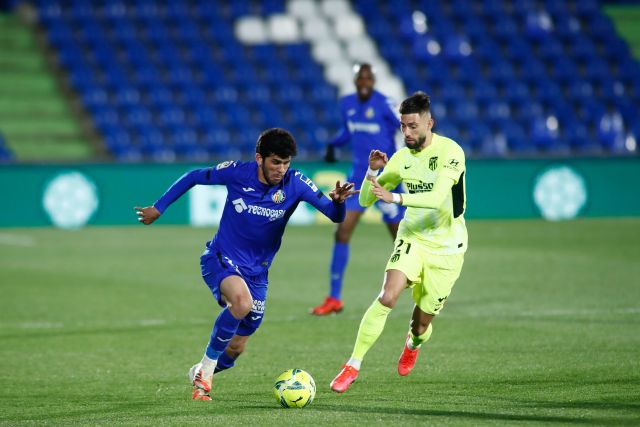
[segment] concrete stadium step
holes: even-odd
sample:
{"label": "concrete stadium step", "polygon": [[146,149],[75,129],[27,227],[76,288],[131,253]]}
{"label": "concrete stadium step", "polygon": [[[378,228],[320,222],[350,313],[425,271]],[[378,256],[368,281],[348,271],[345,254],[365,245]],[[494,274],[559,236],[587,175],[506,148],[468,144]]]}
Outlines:
{"label": "concrete stadium step", "polygon": [[57,99],[49,99],[45,101],[35,103],[32,99],[26,98],[21,98],[11,99],[3,97],[0,100],[0,116],[8,119],[12,117],[19,117],[20,115],[41,114],[51,116],[68,116],[68,110],[67,106]]}
{"label": "concrete stadium step", "polygon": [[0,50],[2,50],[3,54],[0,58],[0,74],[7,74],[10,72],[19,71],[23,72],[27,71],[32,72],[41,72],[46,69],[44,62],[41,58],[30,55],[25,55],[22,53],[12,53],[0,46]]}
{"label": "concrete stadium step", "polygon": [[50,138],[44,141],[38,138],[32,137],[28,135],[23,135],[24,143],[20,153],[21,155],[21,160],[28,161],[38,161],[42,160],[42,151],[55,151],[56,155],[48,157],[47,160],[85,160],[92,156],[92,150],[90,146],[83,143],[83,139],[74,139],[69,136],[65,136],[61,139],[54,138]]}
{"label": "concrete stadium step", "polygon": [[635,58],[640,60],[640,25],[637,24],[640,22],[640,6],[629,1],[629,4],[608,4],[603,7],[604,12],[611,18],[617,31],[627,42]]}
{"label": "concrete stadium step", "polygon": [[3,132],[6,134],[18,134],[40,132],[44,129],[46,129],[46,134],[74,134],[78,133],[78,127],[73,120],[60,120],[60,117],[51,119],[43,117],[32,118],[30,122],[16,121],[12,122],[8,122],[2,126]]}
{"label": "concrete stadium step", "polygon": [[95,151],[83,134],[79,124],[45,60],[45,56],[37,43],[31,28],[21,22],[16,15],[0,15],[0,131],[3,135],[9,148],[15,153],[17,160],[77,160],[91,158]]}
{"label": "concrete stadium step", "polygon": [[48,77],[44,77],[41,73],[14,73],[2,72],[0,75],[2,91],[5,94],[18,93],[22,91],[34,93],[40,93],[48,95],[58,93],[58,87],[55,81]]}

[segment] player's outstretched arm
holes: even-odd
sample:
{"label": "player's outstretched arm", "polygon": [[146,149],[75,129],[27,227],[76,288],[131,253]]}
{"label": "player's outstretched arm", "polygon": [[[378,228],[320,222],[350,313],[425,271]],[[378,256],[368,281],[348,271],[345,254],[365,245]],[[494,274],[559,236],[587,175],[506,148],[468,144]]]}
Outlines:
{"label": "player's outstretched arm", "polygon": [[[394,202],[392,193],[377,182],[377,180],[373,177],[368,177],[371,184],[370,190],[373,195],[378,199],[383,201],[387,203],[390,203]],[[400,200],[400,204],[402,204],[402,197]]]}
{"label": "player's outstretched arm", "polygon": [[150,206],[148,207],[136,207],[134,208],[138,217],[138,221],[146,225],[150,225],[152,223],[161,216],[161,212],[154,206]]}
{"label": "player's outstretched arm", "polygon": [[353,188],[354,184],[348,182],[343,185],[338,181],[334,189],[333,188],[327,197],[314,186],[313,190],[309,187],[310,191],[305,191],[301,199],[313,206],[333,222],[338,223],[344,221],[346,213],[346,204],[342,202],[352,195],[358,193]]}
{"label": "player's outstretched arm", "polygon": [[342,203],[349,197],[355,194],[359,193],[359,190],[353,190],[354,186],[354,183],[345,182],[342,186],[338,180],[335,187],[329,194],[329,196],[334,203]]}

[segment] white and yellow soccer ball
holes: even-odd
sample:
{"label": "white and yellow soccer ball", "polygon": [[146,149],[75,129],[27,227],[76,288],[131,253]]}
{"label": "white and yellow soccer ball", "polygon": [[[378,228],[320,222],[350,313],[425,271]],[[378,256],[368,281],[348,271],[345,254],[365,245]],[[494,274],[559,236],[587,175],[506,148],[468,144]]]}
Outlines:
{"label": "white and yellow soccer ball", "polygon": [[274,394],[276,399],[280,405],[286,408],[302,408],[312,403],[315,396],[316,390],[315,382],[310,374],[302,369],[294,368],[284,372],[277,377],[273,388]]}

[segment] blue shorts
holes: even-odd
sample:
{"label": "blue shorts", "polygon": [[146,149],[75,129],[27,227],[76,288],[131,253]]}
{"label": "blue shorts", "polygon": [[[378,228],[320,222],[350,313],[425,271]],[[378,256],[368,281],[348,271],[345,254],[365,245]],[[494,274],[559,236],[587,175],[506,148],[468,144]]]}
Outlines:
{"label": "blue shorts", "polygon": [[268,281],[268,271],[256,276],[244,275],[233,261],[219,252],[212,250],[208,250],[205,254],[201,256],[201,268],[202,276],[206,284],[221,307],[226,307],[226,303],[223,300],[220,289],[220,284],[224,278],[234,275],[239,276],[245,281],[247,285],[253,300],[251,311],[241,321],[238,329],[235,335],[248,336],[254,333],[259,327],[262,322],[265,310]]}

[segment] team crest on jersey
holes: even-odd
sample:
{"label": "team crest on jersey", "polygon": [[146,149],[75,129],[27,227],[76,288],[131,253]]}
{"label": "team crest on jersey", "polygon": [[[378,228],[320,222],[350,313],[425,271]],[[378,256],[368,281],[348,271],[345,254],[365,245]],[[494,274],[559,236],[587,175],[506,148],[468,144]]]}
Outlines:
{"label": "team crest on jersey", "polygon": [[282,203],[286,199],[286,195],[285,194],[282,190],[278,190],[272,195],[272,199],[274,203]]}
{"label": "team crest on jersey", "polygon": [[365,117],[369,119],[373,118],[375,114],[374,109],[371,107],[370,107],[366,110],[365,115]]}
{"label": "team crest on jersey", "polygon": [[437,164],[438,158],[436,155],[435,157],[431,157],[429,160],[429,166],[428,164],[429,169],[433,171],[437,168]]}
{"label": "team crest on jersey", "polygon": [[218,170],[226,168],[236,163],[234,162],[236,161],[225,161],[221,163],[220,163],[216,166],[216,170]]}

